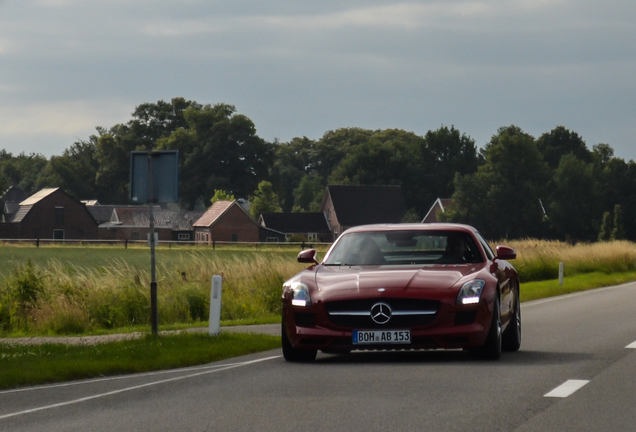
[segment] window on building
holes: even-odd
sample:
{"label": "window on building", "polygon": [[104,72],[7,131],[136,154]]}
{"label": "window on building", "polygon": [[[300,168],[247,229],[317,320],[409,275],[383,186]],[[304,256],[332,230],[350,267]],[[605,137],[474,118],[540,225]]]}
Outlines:
{"label": "window on building", "polygon": [[63,240],[64,238],[64,230],[58,229],[54,230],[53,231],[53,236],[54,240]]}
{"label": "window on building", "polygon": [[266,242],[278,242],[278,238],[276,237],[267,237],[266,240]]}
{"label": "window on building", "polygon": [[178,236],[178,240],[185,241],[190,240],[190,234],[188,233],[179,233]]}
{"label": "window on building", "polygon": [[58,225],[63,225],[64,223],[64,207],[55,207],[55,224]]}
{"label": "window on building", "polygon": [[139,240],[140,238],[140,233],[138,232],[132,232],[131,235],[131,240]]}
{"label": "window on building", "polygon": [[231,242],[238,242],[238,234],[234,233],[235,234],[231,234]]}
{"label": "window on building", "polygon": [[316,241],[317,239],[317,233],[308,233],[308,241]]}

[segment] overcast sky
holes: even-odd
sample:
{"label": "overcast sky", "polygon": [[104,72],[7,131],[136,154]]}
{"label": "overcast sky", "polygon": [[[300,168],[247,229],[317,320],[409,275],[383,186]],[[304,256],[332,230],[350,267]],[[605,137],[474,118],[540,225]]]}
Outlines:
{"label": "overcast sky", "polygon": [[37,152],[49,157],[94,134],[96,126],[108,127],[129,121],[136,105],[180,96],[204,104],[229,103],[253,121],[261,138],[285,141],[301,135],[317,140],[327,131],[346,126],[374,129],[399,128],[422,135],[441,126],[454,126],[483,146],[500,127],[515,124],[536,137],[560,125],[580,134],[590,149],[597,143],[609,143],[619,158],[636,159],[636,0],[545,0],[419,1],[275,0],[261,1],[225,0],[0,0],[0,147],[15,154]]}

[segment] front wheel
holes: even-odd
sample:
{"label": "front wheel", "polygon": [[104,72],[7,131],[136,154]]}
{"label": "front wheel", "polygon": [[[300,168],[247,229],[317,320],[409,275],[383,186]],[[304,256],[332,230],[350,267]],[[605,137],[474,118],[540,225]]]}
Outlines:
{"label": "front wheel", "polygon": [[485,344],[480,347],[471,349],[470,352],[473,356],[490,360],[496,360],[500,358],[502,350],[502,338],[501,321],[499,300],[498,298],[494,300],[493,311],[489,332]]}
{"label": "front wheel", "polygon": [[303,349],[298,349],[294,348],[288,338],[286,333],[286,329],[284,323],[281,323],[281,333],[282,347],[283,355],[286,361],[293,362],[311,362],[315,359],[317,354],[317,350]]}
{"label": "front wheel", "polygon": [[519,295],[519,290],[517,289],[515,293],[516,298],[515,301],[515,306],[514,315],[506,330],[503,335],[502,345],[503,351],[515,352],[519,350],[521,343],[521,315]]}

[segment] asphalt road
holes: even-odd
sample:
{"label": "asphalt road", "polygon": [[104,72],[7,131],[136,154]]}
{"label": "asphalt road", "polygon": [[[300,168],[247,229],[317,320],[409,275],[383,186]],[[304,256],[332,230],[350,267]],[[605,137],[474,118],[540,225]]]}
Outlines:
{"label": "asphalt road", "polygon": [[636,283],[621,286],[522,304],[523,340],[519,353],[506,353],[496,362],[471,360],[461,351],[385,353],[355,353],[345,356],[322,355],[312,364],[286,364],[278,350],[182,370],[102,379],[0,392],[0,431],[320,431],[333,430],[366,431],[636,431]]}

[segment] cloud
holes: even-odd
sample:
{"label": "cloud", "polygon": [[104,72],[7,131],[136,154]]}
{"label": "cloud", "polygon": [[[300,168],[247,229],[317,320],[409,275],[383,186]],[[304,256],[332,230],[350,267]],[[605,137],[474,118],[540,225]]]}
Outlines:
{"label": "cloud", "polygon": [[[3,136],[3,140],[9,140],[16,137],[29,137],[57,135],[75,136],[85,138],[98,125],[111,126],[119,122],[124,122],[128,120],[133,109],[133,105],[121,100],[114,99],[110,100],[82,100],[39,103],[21,106],[0,106],[0,136]],[[69,147],[73,143],[68,143]]]}
{"label": "cloud", "polygon": [[493,14],[495,10],[488,2],[441,2],[439,3],[399,3],[391,5],[356,8],[335,12],[326,12],[314,14],[277,14],[226,16],[204,16],[196,19],[180,20],[162,20],[144,25],[144,33],[153,36],[168,37],[185,36],[241,31],[246,29],[250,32],[256,30],[294,31],[311,32],[343,29],[366,28],[376,30],[396,28],[406,30],[412,30],[434,24],[441,19],[474,19]]}

